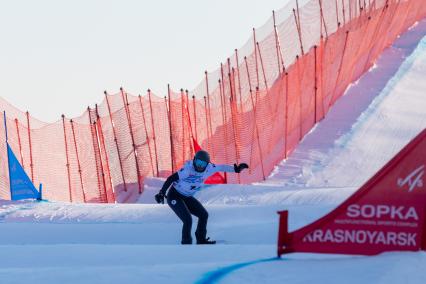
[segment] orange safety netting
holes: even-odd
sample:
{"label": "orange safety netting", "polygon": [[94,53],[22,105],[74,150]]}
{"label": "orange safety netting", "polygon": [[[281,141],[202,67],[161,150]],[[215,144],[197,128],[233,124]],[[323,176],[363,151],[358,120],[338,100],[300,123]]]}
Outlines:
{"label": "orange safety netting", "polygon": [[[240,174],[227,174],[227,181],[231,183],[247,183],[264,179],[278,162],[289,155],[306,133],[326,115],[332,105],[343,93],[350,83],[355,81],[372,66],[379,55],[401,33],[426,15],[426,6],[422,0],[310,0],[301,8],[295,0],[279,11],[261,28],[253,31],[253,37],[214,72],[206,73],[203,81],[192,91],[169,92],[163,97],[153,95],[133,96],[123,90],[113,95],[105,94],[105,99],[101,104],[89,109],[81,116],[71,120],[64,117],[56,123],[44,123],[18,110],[4,101],[0,102],[6,111],[10,145],[34,184],[43,183],[44,197],[50,200],[81,202],[123,202],[135,200],[135,196],[143,192],[144,176],[166,176],[175,171],[194,154],[193,138],[210,153],[214,162],[229,164],[245,162],[250,164],[250,169]],[[0,197],[10,199],[5,142],[0,144]],[[0,138],[4,136],[4,127],[1,123]]]}

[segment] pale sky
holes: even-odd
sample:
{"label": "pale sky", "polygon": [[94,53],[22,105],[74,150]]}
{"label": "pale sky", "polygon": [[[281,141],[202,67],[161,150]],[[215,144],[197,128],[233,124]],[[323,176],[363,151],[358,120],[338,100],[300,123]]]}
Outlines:
{"label": "pale sky", "polygon": [[18,0],[10,1],[0,0],[0,96],[22,110],[27,110],[38,119],[49,122],[58,120],[63,112],[69,118],[80,115],[86,108],[102,101],[104,89],[114,94],[122,86],[132,94],[145,93],[149,87],[157,94],[166,95],[168,82],[176,90],[182,88],[193,89],[203,78],[204,70],[213,71],[233,53],[234,49],[242,46],[251,36],[252,28],[261,26],[271,17],[272,11],[284,6],[289,0],[216,0],[212,1],[192,0],[113,1],[109,0],[76,0],[72,1],[46,0],[28,1]]}

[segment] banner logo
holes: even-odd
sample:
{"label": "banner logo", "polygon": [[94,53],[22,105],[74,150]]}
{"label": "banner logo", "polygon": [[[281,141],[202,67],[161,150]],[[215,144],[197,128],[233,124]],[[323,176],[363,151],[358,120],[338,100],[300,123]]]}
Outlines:
{"label": "banner logo", "polygon": [[409,174],[405,179],[399,178],[398,179],[397,183],[400,188],[405,187],[403,186],[408,185],[409,189],[408,190],[409,192],[413,191],[416,186],[419,187],[423,187],[423,181],[422,177],[423,177],[425,171],[424,170],[425,167],[426,166],[422,165]]}

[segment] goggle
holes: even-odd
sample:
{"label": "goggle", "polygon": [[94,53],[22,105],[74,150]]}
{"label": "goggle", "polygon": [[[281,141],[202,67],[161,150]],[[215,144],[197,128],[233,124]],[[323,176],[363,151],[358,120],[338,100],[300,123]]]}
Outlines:
{"label": "goggle", "polygon": [[198,168],[206,168],[208,164],[208,162],[198,159],[195,159],[194,161],[194,165]]}

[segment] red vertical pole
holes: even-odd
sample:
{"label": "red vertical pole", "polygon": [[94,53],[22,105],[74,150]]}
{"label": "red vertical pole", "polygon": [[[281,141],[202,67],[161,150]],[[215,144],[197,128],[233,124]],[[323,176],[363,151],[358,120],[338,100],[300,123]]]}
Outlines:
{"label": "red vertical pole", "polygon": [[170,86],[168,83],[168,109],[167,106],[167,99],[165,96],[165,105],[168,110],[168,114],[169,130],[170,138],[171,156],[171,160],[172,172],[175,172],[175,168],[174,161],[175,163],[174,151],[173,136],[172,132],[172,128],[171,105],[171,101]]}
{"label": "red vertical pole", "polygon": [[253,39],[254,47],[255,63],[256,75],[257,85],[255,86],[259,87],[259,76],[258,65],[257,52],[256,37],[255,28],[253,28]]}
{"label": "red vertical pole", "polygon": [[69,157],[68,150],[67,139],[65,123],[65,117],[66,116],[62,115],[63,128],[64,136],[65,147],[66,159],[66,165],[67,169],[68,181],[69,192],[70,202],[73,202],[71,186],[70,171]]}
{"label": "red vertical pole", "polygon": [[[226,106],[225,95],[225,87],[224,76],[223,69],[223,65],[221,62],[221,80],[218,81],[221,88],[220,87],[221,94],[221,98],[223,102],[222,101],[223,106]],[[224,120],[226,123],[227,119],[227,115],[226,108],[227,107],[223,108],[224,112]],[[224,123],[224,125],[226,129],[226,125]]]}
{"label": "red vertical pole", "polygon": [[[152,173],[153,176],[155,176],[153,159],[152,157],[150,140],[147,129],[146,124],[145,114],[142,102],[141,95],[138,96],[141,110],[142,119],[144,127],[146,140],[148,145],[148,150],[150,158]],[[157,160],[156,163],[158,164]]]}
{"label": "red vertical pole", "polygon": [[102,174],[104,186],[105,195],[107,199],[107,202],[109,202],[106,186],[105,177],[105,167],[107,172],[108,172],[109,180],[109,185],[111,189],[112,193],[112,198],[111,202],[115,202],[114,190],[110,168],[110,166],[107,152],[105,144],[105,141],[102,128],[102,124],[101,119],[99,115],[98,108],[97,103],[96,106],[96,122],[94,122],[95,129],[94,130],[96,136],[96,140],[98,144],[98,150],[100,153],[100,157],[102,150],[105,156],[105,158],[106,165],[104,166],[102,160],[102,156],[100,160],[101,162]]}
{"label": "red vertical pole", "polygon": [[[276,54],[277,60],[278,74],[281,75],[281,65],[283,65],[280,61],[280,51],[281,53],[278,37],[277,27],[276,24],[275,12],[273,9],[272,14],[273,12],[273,18],[274,34],[275,42]],[[281,61],[282,59],[282,54],[281,56]]]}
{"label": "red vertical pole", "polygon": [[345,54],[347,43],[349,32],[350,31],[346,31],[346,33],[344,45],[342,54],[339,65],[338,74],[336,78],[336,79],[333,90],[332,96],[329,102],[329,107],[332,105],[335,94],[337,87],[338,82],[339,82],[341,71],[342,65],[343,67],[343,62]]}
{"label": "red vertical pole", "polygon": [[[188,116],[189,124],[188,138],[190,151],[190,157],[193,157],[194,155],[194,146],[192,140],[193,140],[195,136],[194,135],[195,129],[193,132],[192,125],[190,115],[189,107],[190,103],[189,98],[189,93],[187,89],[185,90],[186,102],[186,115]],[[194,108],[194,112],[195,114],[195,110]]]}
{"label": "red vertical pole", "polygon": [[261,65],[264,81],[265,87],[267,92],[269,92],[269,90],[266,77],[265,71],[262,58],[260,47],[258,42],[256,43],[259,55],[259,57]]}
{"label": "red vertical pole", "polygon": [[286,83],[285,100],[285,138],[285,144],[284,148],[285,152],[285,156],[283,157],[287,158],[288,148],[288,88],[289,90],[288,84],[289,86],[288,78],[288,74],[286,71],[285,76]]}
{"label": "red vertical pole", "polygon": [[120,90],[125,110],[126,110],[126,116],[128,124],[129,129],[129,133],[131,137],[132,145],[135,161],[135,166],[137,174],[138,186],[138,191],[140,195],[142,192],[142,188],[141,181],[142,175],[141,175],[139,166],[138,157],[135,141],[133,133],[133,129],[132,125],[131,118],[127,96],[127,92],[125,95],[123,88],[120,88]]}
{"label": "red vertical pole", "polygon": [[[99,140],[97,136],[96,129],[96,122],[91,123],[93,122],[92,121],[90,113],[90,107],[87,108],[87,109],[89,121],[89,129],[91,133],[93,149],[94,153],[95,161],[94,159],[96,169],[98,185],[99,197],[101,202],[106,201],[107,204],[108,202],[108,196],[106,192],[106,187],[105,178],[102,161],[102,156],[99,147]],[[99,170],[98,163],[98,158],[101,168],[101,170]],[[84,189],[83,192],[85,201],[86,203],[86,199]],[[102,187],[103,184],[104,193],[103,197]],[[102,184],[101,183],[101,177],[102,175]],[[83,184],[81,180],[82,187],[83,189]],[[79,162],[79,169],[81,168]],[[101,175],[100,174],[101,171]]]}
{"label": "red vertical pole", "polygon": [[337,1],[339,0],[335,0],[335,11],[336,15],[337,27],[340,27],[340,24],[338,12],[338,3]]}
{"label": "red vertical pole", "polygon": [[213,155],[211,156],[215,157],[215,148],[213,144],[211,143],[210,138],[212,137],[213,133],[212,129],[211,112],[210,97],[208,79],[208,73],[206,70],[205,72],[206,89],[207,95],[207,104],[205,104],[206,116],[207,114],[208,121],[207,128],[208,126],[207,132],[207,136],[211,150]]}
{"label": "red vertical pole", "polygon": [[[228,142],[227,134],[226,117],[224,101],[224,96],[222,88],[220,88],[221,106],[222,120],[222,124],[224,128],[224,141],[225,159],[225,163],[228,163],[227,144]],[[221,87],[222,85],[220,78],[218,82]]]}
{"label": "red vertical pole", "polygon": [[[75,132],[73,120],[72,119],[70,120],[73,137],[73,140],[74,144],[76,157],[77,159],[77,163],[80,180],[80,182],[83,198],[84,203],[86,203],[86,193],[85,195],[83,180],[82,175],[82,171],[79,157],[77,145]],[[99,174],[98,176],[98,183],[99,181]],[[98,170],[97,173],[98,175]],[[89,116],[90,118],[90,115]]]}
{"label": "red vertical pole", "polygon": [[296,81],[297,87],[297,94],[299,102],[299,142],[302,138],[303,132],[302,128],[303,124],[302,109],[303,111],[302,104],[302,97],[300,83],[301,80],[300,75],[300,68],[299,57],[300,56],[296,55],[296,60],[297,78],[297,83]]}
{"label": "red vertical pole", "polygon": [[240,76],[239,63],[238,50],[236,49],[235,48],[236,65],[237,74],[238,78],[238,90],[239,98],[240,108],[240,112],[243,113],[242,93],[242,92]]}
{"label": "red vertical pole", "polygon": [[[235,154],[237,164],[239,164],[239,156],[238,140],[238,136],[237,132],[238,132],[236,120],[237,114],[235,113],[236,109],[234,91],[233,91],[231,74],[229,73],[228,72],[229,81],[229,85],[231,94],[229,102],[230,102],[231,115],[233,132],[234,143],[236,154],[236,156]],[[238,180],[238,183],[241,183],[240,175],[238,172],[237,176]]]}
{"label": "red vertical pole", "polygon": [[317,83],[317,47],[318,46],[314,45],[314,77],[315,81],[314,82],[314,125],[317,121],[317,88],[318,90]]}
{"label": "red vertical pole", "polygon": [[[260,156],[260,160],[263,178],[265,181],[265,176],[263,164],[263,156],[261,152],[262,152],[260,145],[260,138],[259,134],[258,129],[256,114],[257,94],[259,89],[256,86],[256,99],[254,102],[253,98],[251,86],[251,83],[249,83],[250,91],[250,97],[252,106],[252,110],[254,122],[255,131],[253,133],[251,143],[250,164],[252,164],[253,143],[253,137],[256,132],[256,134],[257,139]],[[251,81],[247,60],[245,56],[244,58],[245,62],[248,81],[251,82]]]}
{"label": "red vertical pole", "polygon": [[196,105],[195,96],[193,95],[192,97],[193,101],[193,105],[194,121],[194,128],[195,138],[197,141],[198,143],[197,127],[197,120],[196,109]]}
{"label": "red vertical pole", "polygon": [[122,163],[120,148],[119,148],[115,127],[113,120],[107,92],[106,91],[104,92],[109,114],[109,116],[113,132],[115,145],[116,145],[116,148],[119,160],[120,169],[122,177],[124,187],[124,191],[127,192],[127,186],[124,174]]}
{"label": "red vertical pole", "polygon": [[180,89],[181,101],[181,116],[182,134],[182,161],[185,161],[185,122],[184,117],[185,113],[184,108],[184,92],[182,88]]}
{"label": "red vertical pole", "polygon": [[[247,59],[245,56],[244,59],[246,70],[249,85],[249,89],[250,97],[251,101],[253,102],[252,88],[251,81]],[[252,164],[253,145],[254,135],[254,130],[252,133],[251,143],[250,154],[250,163],[248,164]],[[249,172],[251,175],[251,170],[249,167]],[[255,121],[254,123],[254,127],[256,127]],[[251,111],[253,112],[254,110],[252,109]],[[253,106],[253,103],[252,104]]]}
{"label": "red vertical pole", "polygon": [[209,145],[211,149],[211,143],[209,133],[208,127],[209,123],[208,116],[208,109],[206,96],[202,97],[204,98],[205,115],[206,124],[207,128],[207,137],[208,145]]}
{"label": "red vertical pole", "polygon": [[298,34],[300,46],[302,56],[303,54],[304,56],[304,52],[302,40],[302,35],[301,31],[300,22],[298,21],[298,17],[296,15],[296,11],[297,10],[293,9],[293,13],[296,26]]}
{"label": "red vertical pole", "polygon": [[[321,24],[321,28],[323,24],[324,25],[324,29],[326,34],[326,38],[328,37],[328,33],[327,28],[324,17],[322,6],[322,0],[318,0],[319,2],[320,10]],[[322,37],[322,33],[321,31],[321,35]],[[293,11],[294,13],[294,8]]]}
{"label": "red vertical pole", "polygon": [[255,122],[256,124],[256,133],[258,145],[259,151],[260,160],[262,172],[263,178],[263,180],[266,180],[265,174],[263,161],[263,157],[262,150],[260,142],[259,128],[257,124],[256,115],[256,109],[257,101],[258,97],[259,89],[257,86],[256,89],[255,103],[253,105],[253,99],[252,102],[253,110]]}
{"label": "red vertical pole", "polygon": [[27,110],[26,114],[27,120],[27,124],[28,138],[29,142],[30,158],[31,177],[31,179],[34,184],[34,173],[33,169],[34,165],[33,163],[32,148],[31,132],[29,116],[29,112]]}
{"label": "red vertical pole", "polygon": [[19,119],[15,118],[15,122],[17,134],[19,147],[20,156],[21,160],[21,164],[24,170],[25,170],[24,164],[23,161],[22,147],[20,135],[19,129],[18,120]]}
{"label": "red vertical pole", "polygon": [[151,92],[149,88],[148,91],[148,93],[150,109],[151,117],[151,126],[153,134],[154,147],[154,151],[156,162],[156,168],[157,178],[159,175],[159,168],[157,150],[157,146],[155,130],[154,123],[154,114],[152,108]]}

